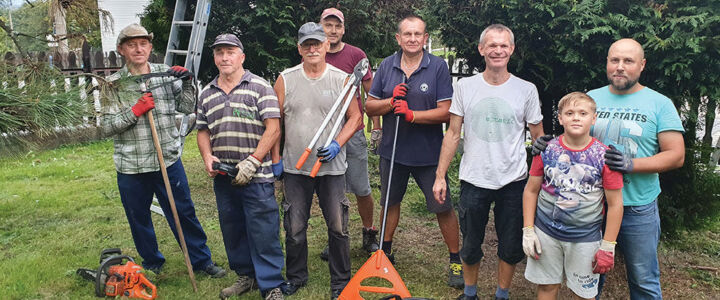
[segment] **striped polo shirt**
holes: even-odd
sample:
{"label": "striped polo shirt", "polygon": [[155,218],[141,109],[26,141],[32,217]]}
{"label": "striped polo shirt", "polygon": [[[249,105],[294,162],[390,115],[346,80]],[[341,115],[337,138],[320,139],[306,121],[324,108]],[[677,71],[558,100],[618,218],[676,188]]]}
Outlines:
{"label": "striped polo shirt", "polygon": [[[238,84],[227,95],[217,84],[217,77],[202,90],[198,103],[197,118],[197,130],[209,130],[210,134],[212,152],[220,161],[233,164],[243,160],[254,152],[265,130],[263,120],[270,118],[280,118],[279,104],[275,93],[271,85],[265,80],[245,69],[245,73]],[[274,182],[271,166],[271,156],[269,152],[262,160],[262,163],[251,183]]]}

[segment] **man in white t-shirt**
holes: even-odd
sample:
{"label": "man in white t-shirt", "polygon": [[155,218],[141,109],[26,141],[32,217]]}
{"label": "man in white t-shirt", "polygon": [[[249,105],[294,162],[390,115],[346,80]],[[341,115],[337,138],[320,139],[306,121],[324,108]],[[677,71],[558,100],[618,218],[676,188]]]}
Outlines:
{"label": "man in white t-shirt", "polygon": [[445,176],[450,163],[455,155],[464,122],[464,151],[460,166],[461,194],[457,209],[463,238],[463,244],[460,254],[463,263],[465,287],[464,292],[458,299],[477,299],[477,282],[479,262],[483,255],[482,246],[491,203],[495,202],[494,213],[495,225],[498,238],[498,283],[494,299],[507,299],[515,265],[525,257],[522,248],[522,196],[527,177],[527,156],[524,144],[525,136],[525,125],[529,127],[533,139],[543,135],[539,96],[535,85],[512,75],[507,69],[508,61],[514,50],[514,37],[512,31],[504,25],[494,24],[487,27],[480,36],[478,51],[484,57],[486,65],[484,72],[461,80],[456,84],[450,110],[451,116],[450,125],[444,137],[433,189],[436,200],[441,203],[445,202],[446,188]]}

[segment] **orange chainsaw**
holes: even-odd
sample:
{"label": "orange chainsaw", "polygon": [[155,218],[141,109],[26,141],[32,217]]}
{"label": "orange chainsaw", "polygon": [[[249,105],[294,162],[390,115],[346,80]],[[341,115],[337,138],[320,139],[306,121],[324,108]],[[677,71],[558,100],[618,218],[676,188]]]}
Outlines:
{"label": "orange chainsaw", "polygon": [[156,287],[146,278],[143,272],[143,268],[135,263],[132,257],[126,255],[122,255],[121,250],[117,248],[106,249],[101,252],[100,265],[97,270],[86,269],[84,268],[78,269],[76,273],[84,278],[95,282],[95,292],[96,296],[101,297],[110,296],[108,297],[122,296],[130,298],[151,299],[156,299],[157,295]]}

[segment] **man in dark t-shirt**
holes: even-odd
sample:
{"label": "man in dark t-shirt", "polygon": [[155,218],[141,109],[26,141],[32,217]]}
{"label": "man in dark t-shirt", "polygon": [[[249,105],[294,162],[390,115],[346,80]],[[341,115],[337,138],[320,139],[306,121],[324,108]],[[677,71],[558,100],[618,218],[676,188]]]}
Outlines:
{"label": "man in dark t-shirt", "polygon": [[[368,171],[368,160],[367,141],[363,131],[365,126],[362,122],[346,146],[347,155],[346,186],[346,192],[355,194],[358,211],[360,215],[363,227],[362,231],[363,241],[362,245],[363,249],[369,252],[373,252],[378,249],[377,236],[378,231],[373,225],[374,203],[369,182]],[[327,8],[322,13],[320,22],[330,43],[330,48],[326,55],[326,62],[351,75],[356,64],[361,60],[367,57],[363,50],[341,41],[345,31],[344,24],[344,14],[336,8]],[[374,143],[379,142],[381,130],[378,116],[374,116],[372,120]],[[372,84],[372,74],[369,70],[362,79],[363,90],[369,91]],[[321,258],[327,260],[328,246],[321,254]],[[362,101],[358,98],[358,103],[362,114],[363,110]]]}

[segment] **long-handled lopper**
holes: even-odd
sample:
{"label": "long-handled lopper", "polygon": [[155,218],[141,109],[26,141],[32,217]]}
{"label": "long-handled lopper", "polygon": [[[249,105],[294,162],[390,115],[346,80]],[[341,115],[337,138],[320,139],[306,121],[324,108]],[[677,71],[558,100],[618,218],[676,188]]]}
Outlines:
{"label": "long-handled lopper", "polygon": [[[172,191],[167,173],[166,166],[164,161],[163,154],[155,124],[152,109],[146,113],[150,125],[153,141],[158,157],[160,168],[167,194],[181,246],[184,256],[185,263],[188,270],[191,283],[195,292],[197,292],[197,286],[191,264],[184,236],[179,219]],[[138,82],[143,93],[150,92],[145,82],[142,81]],[[161,73],[156,76],[170,76],[166,73]],[[146,78],[149,76],[144,76],[142,77]]]}
{"label": "long-handled lopper", "polygon": [[[300,169],[306,161],[316,143],[334,115],[338,107],[342,103],[344,103],[343,107],[338,115],[338,119],[343,118],[363,77],[367,73],[369,66],[369,61],[366,59],[362,59],[354,68],[354,70],[345,86],[318,129],[313,138],[308,145],[295,166],[297,170]],[[323,145],[326,147],[331,143],[341,122],[339,121],[335,123],[327,142]],[[311,177],[315,177],[322,163],[319,158],[311,171]]]}

